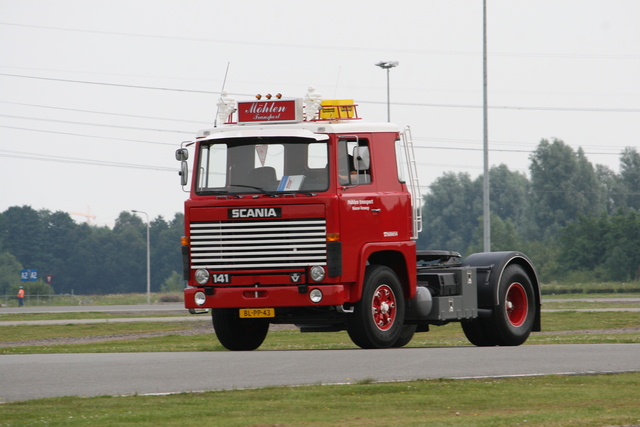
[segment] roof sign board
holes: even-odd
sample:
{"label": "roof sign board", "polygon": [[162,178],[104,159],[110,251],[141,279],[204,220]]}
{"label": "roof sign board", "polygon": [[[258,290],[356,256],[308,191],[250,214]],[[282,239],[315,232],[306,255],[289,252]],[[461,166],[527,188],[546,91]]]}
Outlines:
{"label": "roof sign board", "polygon": [[286,99],[247,101],[239,101],[237,110],[238,116],[237,124],[250,123],[291,123],[303,121],[303,106],[302,99]]}

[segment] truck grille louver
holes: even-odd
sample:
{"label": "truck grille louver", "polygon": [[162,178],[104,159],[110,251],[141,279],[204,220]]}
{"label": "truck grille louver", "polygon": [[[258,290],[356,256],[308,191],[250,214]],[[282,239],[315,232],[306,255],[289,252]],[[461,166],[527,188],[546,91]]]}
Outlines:
{"label": "truck grille louver", "polygon": [[204,268],[218,270],[237,269],[301,268],[311,265],[326,265],[326,221],[322,219],[294,220],[192,222],[190,225],[191,269]]}

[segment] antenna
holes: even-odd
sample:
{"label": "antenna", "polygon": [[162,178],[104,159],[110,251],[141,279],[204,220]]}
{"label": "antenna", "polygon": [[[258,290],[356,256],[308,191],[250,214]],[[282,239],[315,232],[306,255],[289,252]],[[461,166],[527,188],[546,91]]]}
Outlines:
{"label": "antenna", "polygon": [[229,61],[226,68],[225,74],[221,91],[224,90],[226,83],[226,81],[229,69],[230,63]]}
{"label": "antenna", "polygon": [[[222,94],[226,85],[226,82],[230,64],[228,61],[222,86],[220,93]],[[216,111],[216,113],[214,123],[214,128],[217,127],[217,122],[219,107],[218,107]]]}

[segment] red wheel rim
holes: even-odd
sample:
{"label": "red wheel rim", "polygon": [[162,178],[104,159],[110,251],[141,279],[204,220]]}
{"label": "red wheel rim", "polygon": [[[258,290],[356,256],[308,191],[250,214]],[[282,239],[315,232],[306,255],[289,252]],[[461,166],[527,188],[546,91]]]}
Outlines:
{"label": "red wheel rim", "polygon": [[380,285],[373,294],[372,305],[372,313],[374,322],[379,330],[385,331],[389,330],[395,322],[396,316],[396,300],[395,295],[390,287],[386,285]]}
{"label": "red wheel rim", "polygon": [[512,326],[517,327],[521,326],[526,320],[528,313],[528,300],[526,292],[524,288],[521,284],[516,282],[510,285],[507,291],[505,299],[505,308],[508,319]]}

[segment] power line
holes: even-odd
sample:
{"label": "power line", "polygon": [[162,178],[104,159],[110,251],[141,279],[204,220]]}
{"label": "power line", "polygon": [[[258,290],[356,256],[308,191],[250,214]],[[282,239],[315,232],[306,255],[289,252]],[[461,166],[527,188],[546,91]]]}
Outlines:
{"label": "power line", "polygon": [[169,91],[206,94],[219,94],[220,92],[207,91],[172,88],[155,87],[138,85],[128,85],[124,84],[77,80],[46,77],[32,76],[14,74],[4,73],[0,73],[0,76],[4,76],[11,77],[31,79],[53,81],[96,85],[118,87],[141,89]]}
{"label": "power line", "polygon": [[194,132],[192,131],[172,130],[166,129],[144,128],[140,127],[105,124],[95,123],[81,122],[52,119],[29,117],[12,115],[0,114],[0,117],[13,118],[40,121],[69,124],[94,126],[114,128],[134,130],[138,130],[160,132],[176,133],[185,134],[190,134]]}
{"label": "power line", "polygon": [[119,73],[99,71],[94,71],[82,70],[84,71],[65,69],[53,68],[31,67],[0,65],[0,68],[19,70],[24,70],[42,72],[70,73],[75,74],[84,74],[106,76],[129,77],[152,79],[177,80],[182,81],[212,82],[212,78],[197,78],[193,77],[189,78],[185,77],[178,77],[163,75],[145,75],[125,73]]}
{"label": "power line", "polygon": [[[265,46],[283,48],[310,49],[340,51],[385,52],[416,54],[463,56],[480,56],[483,52],[463,51],[443,51],[420,49],[414,49],[398,48],[386,49],[378,47],[366,47],[335,45],[320,45],[285,43],[258,41],[250,41],[174,36],[157,35],[133,33],[56,27],[0,22],[0,25],[28,28],[33,28],[49,30],[118,36],[183,41],[242,45]],[[640,59],[640,55],[596,54],[589,54],[563,53],[557,54],[533,53],[492,52],[487,55],[492,56],[515,57],[546,58],[597,59]]]}
{"label": "power line", "polygon": [[[415,146],[415,149],[437,149],[448,150],[471,151],[483,151],[483,148],[457,147],[435,146]],[[493,152],[500,152],[523,153],[531,153],[535,151],[535,149],[529,150],[505,149],[500,149],[492,148],[488,151]],[[598,155],[619,155],[622,153],[602,152],[588,152],[584,151],[585,154]]]}
{"label": "power line", "polygon": [[148,119],[152,120],[171,121],[190,123],[205,125],[211,125],[211,122],[196,121],[172,118],[165,118],[130,114],[107,112],[91,110],[60,107],[35,104],[24,103],[4,101],[0,101],[0,103],[5,104],[33,107],[66,111],[97,114],[113,116]]}
{"label": "power line", "polygon": [[[640,112],[640,108],[598,108],[576,107],[549,107],[527,106],[491,106],[490,104],[489,109],[516,110],[539,111],[562,111],[585,112],[630,112],[628,113]],[[458,108],[479,109],[483,107],[481,105],[461,104],[433,104],[423,103],[401,102],[392,102],[393,105],[404,106],[424,107],[445,108]],[[379,104],[386,104],[386,102],[380,101],[361,101],[358,103]]]}
{"label": "power line", "polygon": [[96,160],[88,159],[38,154],[7,150],[0,150],[0,157],[15,158],[50,162],[65,163],[82,164],[94,166],[114,167],[140,169],[160,171],[169,171],[176,172],[178,169],[163,167],[137,164],[114,162],[110,162],[102,160]]}
{"label": "power line", "polygon": [[[184,131],[124,126],[102,124],[51,119],[38,118],[0,114],[0,117],[16,118],[21,119],[42,121],[91,126],[107,127],[149,131],[168,132],[186,134],[191,134],[194,132],[188,131]],[[87,134],[44,130],[4,125],[0,125],[0,128],[6,128],[19,130],[41,132],[83,137],[98,138],[104,139],[146,143],[164,145],[174,145],[176,144],[141,140],[120,138],[113,138]],[[416,149],[450,150],[459,151],[483,151],[483,148],[442,146],[415,146]],[[489,152],[522,153],[531,153],[535,151],[535,148],[531,149],[509,149],[491,148]],[[620,152],[603,152],[585,151],[584,154],[595,155],[620,155]],[[437,138],[424,138],[416,137],[415,140],[440,140]],[[477,143],[477,141],[459,139],[454,141],[462,142],[467,141],[471,143]]]}
{"label": "power line", "polygon": [[[83,84],[152,90],[170,91],[188,93],[194,93],[212,95],[220,94],[221,92],[200,90],[135,85],[90,81],[33,76],[4,73],[0,73],[0,76],[41,80]],[[640,108],[599,108],[577,107],[551,107],[529,106],[488,106],[489,109],[515,110],[532,111],[556,111],[579,112],[611,112],[634,113],[640,112]],[[476,109],[482,108],[482,105],[460,104],[438,104],[406,102],[392,102],[391,105],[402,106],[440,108],[453,108]],[[370,101],[364,100],[357,103],[362,104],[386,105],[386,101]],[[235,92],[228,92],[232,95],[251,97],[255,95]]]}
{"label": "power line", "polygon": [[76,133],[55,131],[36,129],[19,127],[0,125],[0,128],[5,128],[25,131],[29,131],[47,133],[57,134],[71,136],[85,137],[90,138],[111,140],[115,141],[136,142],[151,144],[162,145],[175,146],[178,144],[170,143],[166,143],[154,141],[120,138],[115,138],[97,135],[83,134]]}
{"label": "power line", "polygon": [[[160,145],[176,146],[176,143],[166,143],[154,141],[120,138],[115,138],[96,135],[67,132],[45,130],[12,126],[0,125],[0,128],[5,128],[26,131],[40,132],[82,137],[130,142],[136,142]],[[458,151],[482,151],[482,148],[464,147],[440,146],[417,146],[416,144],[415,149],[451,150]],[[530,153],[534,153],[535,149],[506,149],[490,148],[490,152]],[[620,155],[620,152],[599,152],[585,151],[584,154],[595,155]],[[73,122],[74,124],[102,126],[108,126],[110,125],[93,124],[84,122]],[[140,130],[153,130],[162,131],[155,129],[133,128]],[[414,140],[426,139],[430,138],[426,138],[415,137]],[[48,121],[55,121],[57,120],[40,119]],[[475,141],[468,140],[470,143]],[[180,133],[190,133],[184,132],[180,131]],[[109,126],[111,127],[118,127],[116,126]],[[8,117],[14,116],[5,116]]]}
{"label": "power line", "polygon": [[[439,143],[448,142],[464,144],[471,144],[475,147],[482,143],[482,141],[477,139],[450,138],[442,137],[413,137],[414,141],[426,141],[434,143]],[[535,151],[540,142],[531,143],[531,142],[496,140],[490,140],[492,147],[499,145],[507,145],[510,147],[516,146],[531,147],[537,147],[535,148],[530,148],[529,151]],[[607,150],[616,149],[620,151],[624,150],[628,146],[597,145],[580,145],[580,147],[584,149],[601,150]],[[609,152],[593,152],[593,151],[588,154],[612,154]],[[449,147],[432,147],[435,148],[447,149]],[[432,148],[427,146],[422,146],[426,148]],[[416,149],[421,146],[416,145]]]}

